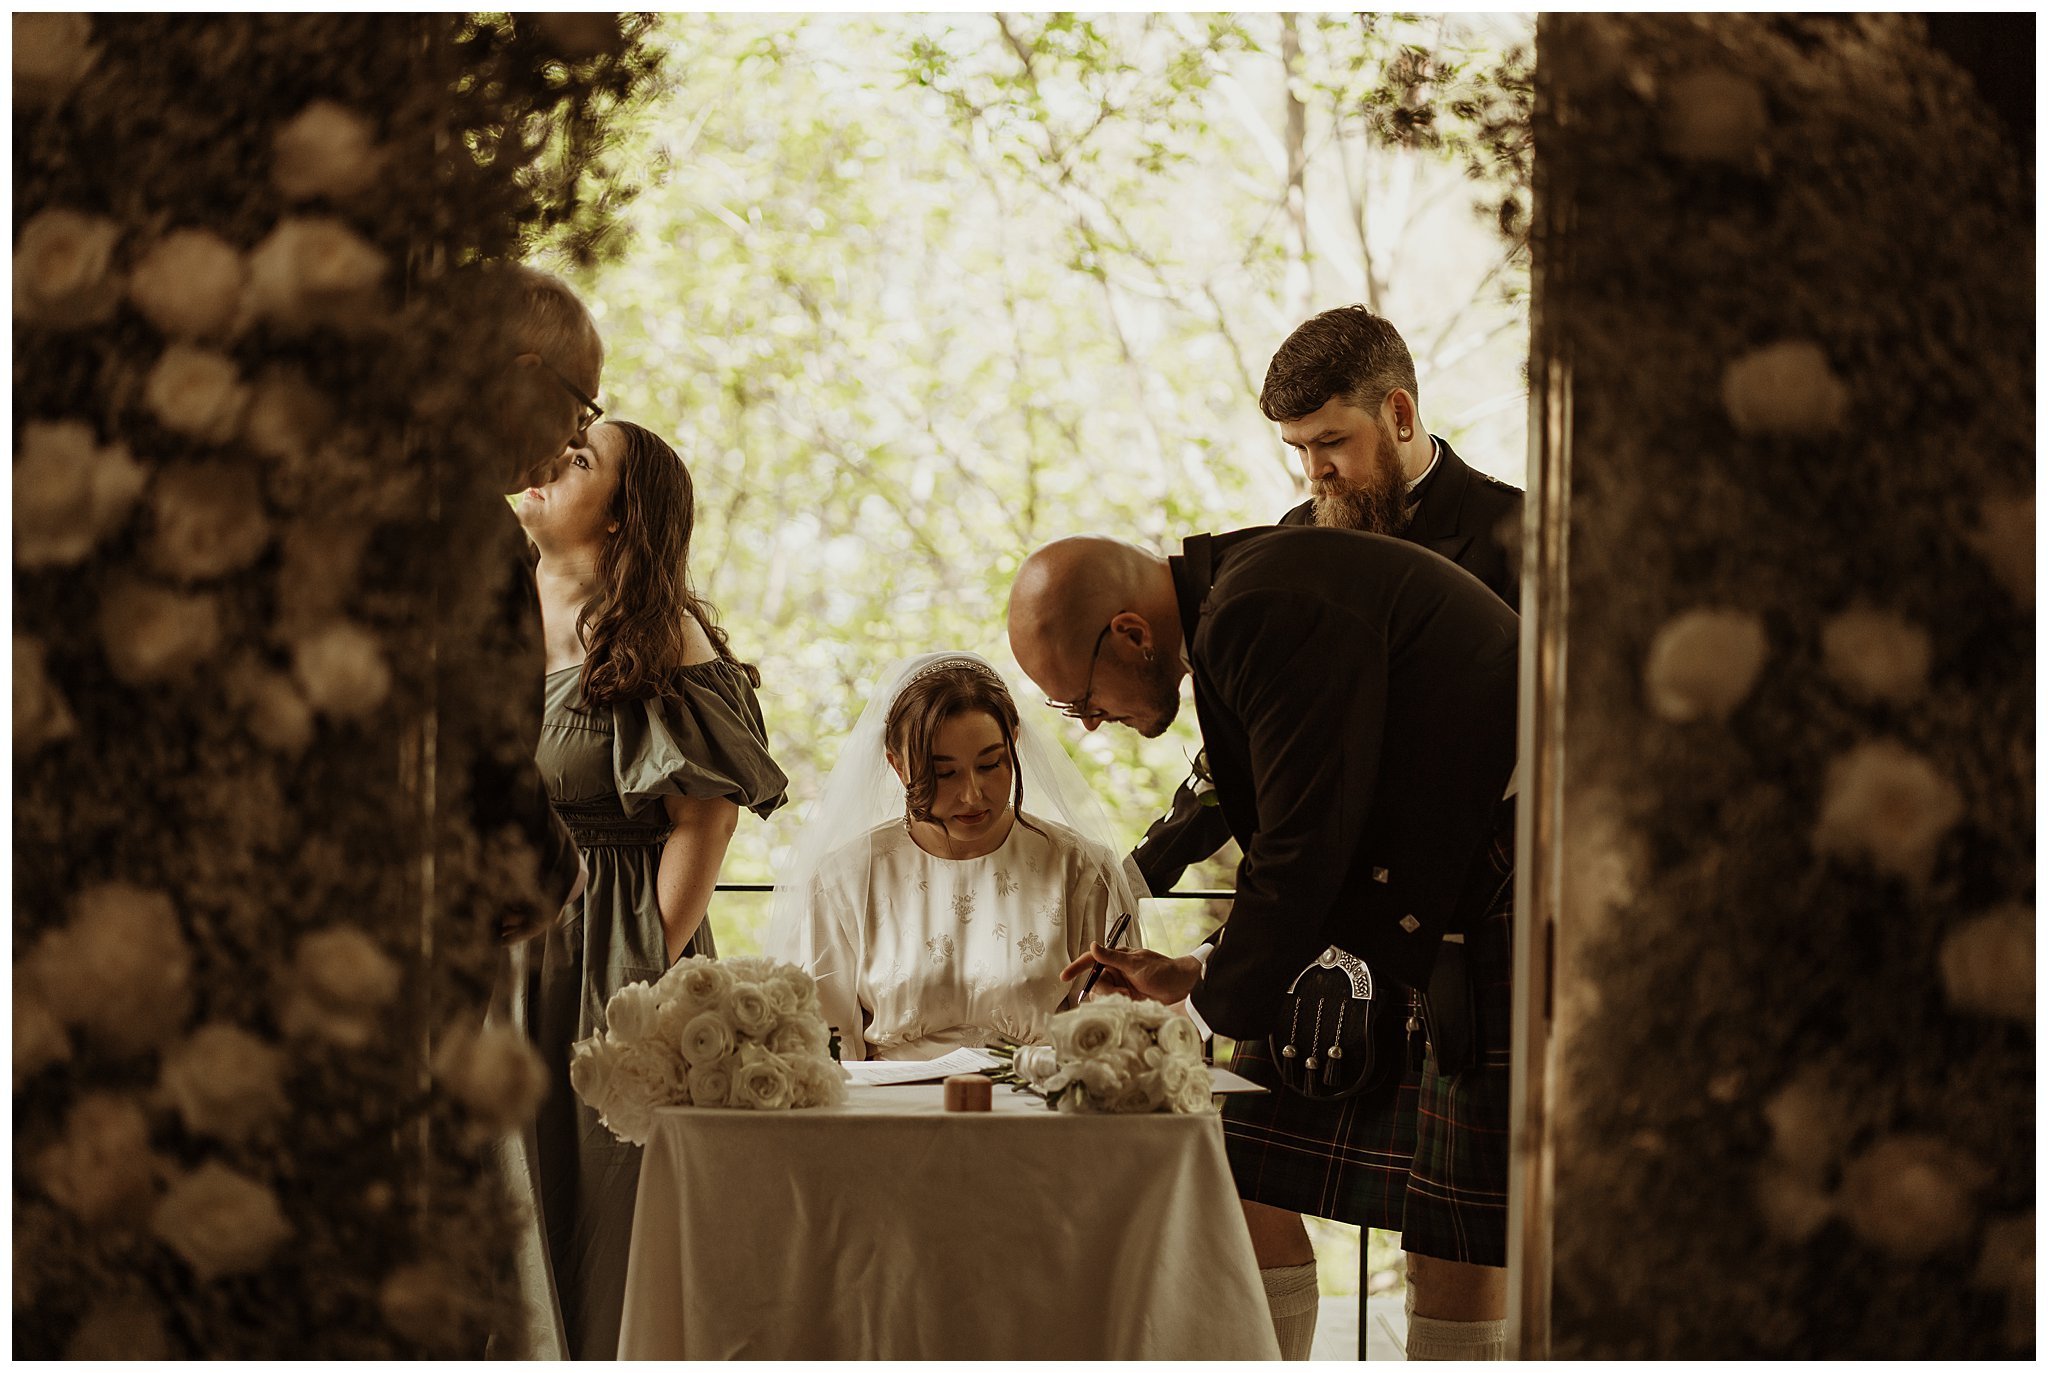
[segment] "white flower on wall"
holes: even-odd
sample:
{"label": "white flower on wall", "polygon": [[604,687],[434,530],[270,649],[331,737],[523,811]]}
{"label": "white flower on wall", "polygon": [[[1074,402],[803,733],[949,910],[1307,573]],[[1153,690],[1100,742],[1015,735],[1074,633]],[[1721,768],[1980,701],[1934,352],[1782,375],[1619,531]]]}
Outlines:
{"label": "white flower on wall", "polygon": [[1940,974],[1949,1006],[1961,1012],[2031,1022],[2035,1015],[2035,919],[2033,910],[2016,906],[2003,908],[1970,920],[1945,935],[1939,952]]}
{"label": "white flower on wall", "polygon": [[140,313],[168,337],[186,339],[228,337],[239,331],[242,323],[243,298],[248,272],[242,255],[224,239],[209,231],[189,228],[172,231],[157,242],[129,272],[128,297]]}
{"label": "white flower on wall", "polygon": [[393,1270],[378,1289],[378,1309],[386,1321],[397,1333],[429,1350],[462,1347],[466,1331],[487,1308],[469,1289],[469,1285],[443,1264],[432,1261],[408,1263]]}
{"label": "white flower on wall", "polygon": [[76,721],[46,667],[44,645],[31,638],[18,634],[13,638],[13,697],[14,745],[17,753],[31,753],[44,746],[70,736],[76,729]]}
{"label": "white flower on wall", "polygon": [[51,422],[31,421],[23,425],[20,452],[14,471],[15,562],[20,567],[71,566],[84,560],[103,539],[120,528],[148,481],[148,471],[133,460],[125,444],[99,445],[90,426],[76,419]]}
{"label": "white flower on wall", "polygon": [[1738,433],[1755,436],[1819,437],[1840,431],[1846,422],[1850,399],[1848,387],[1836,376],[1819,346],[1809,340],[1785,340],[1756,349],[1728,364],[1722,378],[1722,404]]}
{"label": "white flower on wall", "polygon": [[1989,1173],[1974,1158],[1936,1138],[1914,1135],[1894,1135],[1881,1140],[1845,1167],[1839,1199],[1840,1214],[1861,1240],[1899,1259],[1916,1260],[1930,1257],[1968,1238],[1977,1220],[1977,1193],[1989,1180]]}
{"label": "white flower on wall", "polygon": [[312,451],[332,423],[333,404],[296,369],[273,366],[258,378],[244,428],[244,440],[253,450],[268,457],[297,459]]}
{"label": "white flower on wall", "polygon": [[144,400],[157,419],[172,430],[209,444],[225,444],[237,435],[251,395],[233,359],[217,351],[179,343],[169,346],[145,381]]}
{"label": "white flower on wall", "polygon": [[269,748],[285,754],[298,754],[314,740],[315,714],[288,675],[268,668],[252,653],[241,657],[226,675],[225,684],[229,698],[243,713],[244,721],[252,736]]}
{"label": "white flower on wall", "polygon": [[1762,90],[1755,82],[1724,69],[1708,68],[1674,79],[1665,89],[1660,110],[1662,145],[1667,154],[1684,159],[1738,163],[1753,161],[1769,125],[1768,114]]}
{"label": "white flower on wall", "polygon": [[465,1027],[447,1035],[433,1057],[434,1074],[448,1092],[472,1114],[481,1135],[495,1136],[518,1128],[532,1118],[547,1090],[547,1067],[523,1033],[502,1027],[489,1026],[479,1029]]}
{"label": "white flower on wall", "polygon": [[247,1140],[283,1115],[288,1105],[283,1090],[284,1055],[269,1043],[232,1024],[216,1023],[204,1025],[166,1055],[160,1078],[161,1089],[190,1132],[236,1142]]}
{"label": "white flower on wall", "polygon": [[106,592],[101,602],[100,629],[103,650],[116,677],[127,684],[138,686],[185,677],[218,650],[222,634],[218,604],[210,595],[182,593],[133,578],[116,581]]}
{"label": "white flower on wall", "polygon": [[95,1224],[127,1219],[151,1200],[160,1163],[150,1149],[148,1120],[140,1105],[128,1096],[94,1092],[78,1099],[69,1110],[61,1139],[41,1151],[31,1162],[30,1174],[53,1200],[80,1219]]}
{"label": "white flower on wall", "polygon": [[24,1083],[45,1067],[68,1060],[71,1054],[69,1038],[61,1022],[29,987],[18,985],[14,989],[12,1009],[12,1054],[14,1089],[18,1093]]}
{"label": "white flower on wall", "polygon": [[65,1348],[65,1358],[75,1361],[167,1361],[174,1357],[160,1306],[139,1296],[122,1296],[97,1302],[87,1310]]}
{"label": "white flower on wall", "polygon": [[1970,542],[2019,605],[2031,608],[2035,598],[2035,500],[2031,494],[2008,497],[1989,497],[1980,502],[1980,524],[1969,536]]}
{"label": "white flower on wall", "polygon": [[176,1182],[158,1205],[151,1221],[151,1231],[179,1256],[202,1281],[260,1270],[293,1232],[272,1189],[218,1162],[209,1161]]}
{"label": "white flower on wall", "polygon": [[1720,609],[1697,609],[1676,616],[1660,627],[1650,647],[1644,672],[1649,708],[1660,717],[1675,722],[1726,719],[1751,691],[1767,657],[1769,644],[1760,620],[1748,612]]}
{"label": "white flower on wall", "polygon": [[288,332],[306,332],[325,327],[353,333],[369,328],[383,317],[380,289],[389,265],[384,255],[345,224],[327,217],[292,217],[282,220],[251,254],[249,300],[256,314]]}
{"label": "white flower on wall", "polygon": [[1895,613],[1856,606],[1830,619],[1821,629],[1825,668],[1830,678],[1857,697],[1901,705],[1918,697],[1924,691],[1933,653],[1928,633]]}
{"label": "white flower on wall", "polygon": [[1923,756],[1890,739],[1867,741],[1832,760],[1827,768],[1820,814],[1812,841],[1822,854],[1866,858],[1876,869],[1919,883],[1929,877],[1940,842],[1965,813],[1961,791]]}
{"label": "white flower on wall", "polygon": [[393,681],[379,639],[367,629],[347,622],[334,622],[301,638],[293,647],[293,672],[308,702],[320,713],[341,718],[359,718],[374,712],[388,696]]}
{"label": "white flower on wall", "polygon": [[119,225],[107,218],[54,207],[43,211],[26,223],[15,246],[13,287],[14,315],[22,323],[55,330],[79,329],[100,323],[111,316],[121,296],[121,283],[112,270],[113,255],[120,238]]}
{"label": "white flower on wall", "polygon": [[382,1014],[396,997],[403,978],[401,966],[370,936],[354,926],[339,925],[305,936],[299,941],[283,985],[279,1019],[287,1034],[315,1037],[344,1048],[363,1048],[375,1038],[381,1028]]}
{"label": "white flower on wall", "polygon": [[249,567],[270,543],[271,531],[257,479],[249,469],[217,461],[166,468],[158,477],[151,495],[154,535],[149,546],[149,558],[154,569],[183,580],[213,579]]}
{"label": "white flower on wall", "polygon": [[272,181],[288,200],[303,201],[324,197],[338,199],[356,196],[374,185],[383,170],[386,155],[376,146],[375,131],[370,122],[357,112],[329,99],[313,101],[275,133]]}
{"label": "white flower on wall", "polygon": [[191,1003],[192,956],[169,896],[125,882],[106,882],[84,889],[76,897],[70,922],[45,933],[25,959],[26,978],[48,1008],[63,1023],[78,1028],[113,1053],[129,1054],[153,1053],[182,1027]]}
{"label": "white flower on wall", "polygon": [[91,25],[89,16],[82,13],[14,13],[12,27],[12,54],[13,100],[16,105],[43,107],[61,103],[91,68],[98,52],[90,43]]}

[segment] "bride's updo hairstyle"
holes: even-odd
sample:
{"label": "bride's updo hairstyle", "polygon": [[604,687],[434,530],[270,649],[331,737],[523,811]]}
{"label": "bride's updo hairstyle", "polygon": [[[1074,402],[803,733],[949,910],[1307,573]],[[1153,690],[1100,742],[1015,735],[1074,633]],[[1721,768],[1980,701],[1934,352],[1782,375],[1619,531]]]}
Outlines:
{"label": "bride's updo hairstyle", "polygon": [[603,420],[623,437],[623,459],[608,515],[619,527],[606,540],[595,563],[597,587],[578,617],[578,628],[588,648],[580,683],[585,700],[598,705],[681,695],[680,679],[686,653],[684,613],[694,617],[707,634],[719,658],[740,669],[758,687],[758,669],[735,658],[710,606],[691,589],[687,558],[694,527],[694,488],[686,466],[672,447],[650,431],[631,422]]}
{"label": "bride's updo hairstyle", "polygon": [[1014,742],[1020,719],[1014,702],[1001,678],[980,663],[958,658],[932,664],[910,680],[892,704],[884,729],[885,748],[900,761],[906,773],[906,811],[911,820],[935,824],[930,808],[937,790],[936,768],[933,762],[934,738],[942,723],[968,711],[984,713],[994,719],[1001,733],[1013,774],[1012,808],[1016,821],[1040,833],[1023,815],[1023,771]]}

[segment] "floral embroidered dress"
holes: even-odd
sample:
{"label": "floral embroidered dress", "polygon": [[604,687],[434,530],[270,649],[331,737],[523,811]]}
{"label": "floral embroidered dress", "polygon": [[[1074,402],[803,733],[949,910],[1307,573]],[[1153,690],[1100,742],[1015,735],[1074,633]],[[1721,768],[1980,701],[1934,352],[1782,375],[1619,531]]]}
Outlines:
{"label": "floral embroidered dress", "polygon": [[[1040,1038],[1051,1015],[1078,994],[1080,983],[1061,983],[1059,972],[1122,914],[1111,897],[1115,856],[1062,826],[1033,817],[1038,831],[1016,822],[1002,846],[987,856],[962,860],[936,858],[916,846],[900,823],[879,827],[828,856],[811,887],[806,968],[816,978],[825,1019],[839,1031],[843,1059],[930,1059],[962,1045],[979,1046],[996,1034],[1027,1043]],[[1123,942],[1133,946],[1139,937],[1135,924]]]}
{"label": "floral embroidered dress", "polygon": [[[768,752],[762,713],[743,670],[716,660],[682,668],[682,697],[591,708],[581,700],[579,664],[553,673],[546,679],[545,712],[536,757],[553,806],[572,832],[587,868],[586,887],[542,942],[527,983],[525,1016],[550,1073],[550,1088],[536,1125],[536,1163],[548,1251],[571,1358],[615,1358],[641,1150],[615,1139],[573,1092],[568,1075],[571,1044],[602,1029],[605,1003],[626,982],[655,980],[669,966],[655,883],[668,823],[663,797],[727,798],[765,818],[785,801],[786,778]],[[709,917],[694,936],[684,955],[714,955]]]}

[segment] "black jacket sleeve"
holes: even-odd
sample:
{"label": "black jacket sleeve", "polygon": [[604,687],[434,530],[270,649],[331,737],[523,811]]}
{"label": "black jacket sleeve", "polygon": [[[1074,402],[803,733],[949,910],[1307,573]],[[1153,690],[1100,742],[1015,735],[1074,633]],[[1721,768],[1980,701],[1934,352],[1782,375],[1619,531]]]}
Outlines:
{"label": "black jacket sleeve", "polygon": [[1227,819],[1219,807],[1200,804],[1196,790],[1197,779],[1191,774],[1176,792],[1169,814],[1154,822],[1132,855],[1151,893],[1161,895],[1180,883],[1187,867],[1211,857],[1232,838]]}

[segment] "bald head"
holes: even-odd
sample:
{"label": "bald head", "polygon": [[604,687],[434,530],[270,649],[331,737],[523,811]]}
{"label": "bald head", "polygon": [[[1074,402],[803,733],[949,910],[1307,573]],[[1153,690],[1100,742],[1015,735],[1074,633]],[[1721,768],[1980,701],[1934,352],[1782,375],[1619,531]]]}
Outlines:
{"label": "bald head", "polygon": [[1136,655],[1151,654],[1154,662],[1163,650],[1177,663],[1180,625],[1167,561],[1134,545],[1102,536],[1084,535],[1059,539],[1038,549],[1024,561],[1012,586],[1008,610],[1009,640],[1019,665],[1044,690],[1058,700],[1071,701],[1088,691],[1091,659],[1105,627],[1115,622],[1116,639],[1128,638]]}

